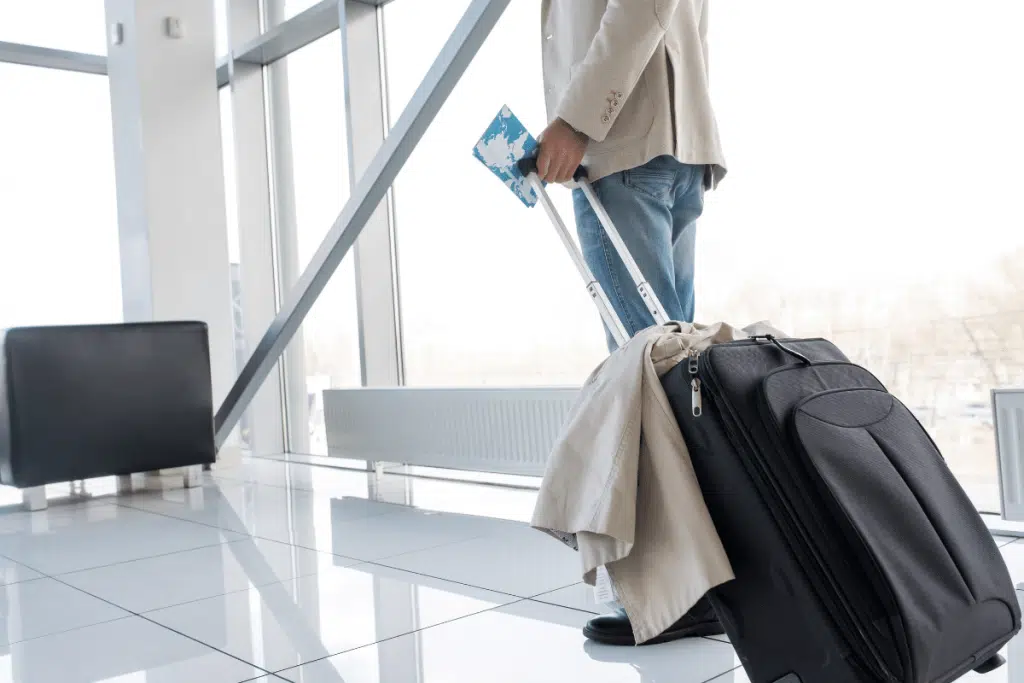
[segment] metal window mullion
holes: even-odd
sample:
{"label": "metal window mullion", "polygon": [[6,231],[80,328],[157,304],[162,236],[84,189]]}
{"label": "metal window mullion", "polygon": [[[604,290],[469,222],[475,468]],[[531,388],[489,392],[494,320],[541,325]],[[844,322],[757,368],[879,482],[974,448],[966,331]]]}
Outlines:
{"label": "metal window mullion", "polygon": [[[234,137],[237,195],[227,199],[237,203],[241,275],[242,317],[247,349],[255,348],[261,332],[277,313],[280,297],[278,283],[273,216],[272,187],[265,101],[266,91],[263,67],[234,60],[229,56],[228,64]],[[257,395],[250,409],[252,436],[251,447],[254,454],[265,455],[283,452],[285,448],[285,419],[279,369],[276,382],[268,383]],[[260,6],[248,0],[229,0],[228,23],[229,55],[231,46],[258,36],[261,30]]]}
{"label": "metal window mullion", "polygon": [[[302,272],[299,251],[289,93],[287,60],[280,59],[263,66],[265,76],[266,136],[269,151],[273,224],[275,233],[276,260],[280,308],[286,292],[293,289]],[[310,452],[309,415],[307,399],[305,345],[302,330],[298,329],[281,355],[281,375],[285,428],[285,451],[296,453]],[[267,31],[288,24],[284,19],[284,0],[265,0],[263,21]]]}
{"label": "metal window mullion", "polygon": [[511,0],[473,0],[425,76],[403,113],[355,187],[351,197],[341,211],[293,289],[289,292],[282,307],[215,415],[216,440],[218,445],[222,444],[295,335],[308,312],[382,200],[411,153]]}
{"label": "metal window mullion", "polygon": [[[396,358],[398,366],[398,384],[403,387],[406,383],[405,344],[402,311],[398,253],[395,190],[392,185],[386,196],[388,225],[391,238],[391,264],[396,347]],[[380,3],[376,8],[378,34],[377,38],[379,54],[382,125],[385,136],[390,133],[392,125],[387,59],[387,52],[384,3]]]}
{"label": "metal window mullion", "polygon": [[[397,386],[402,384],[395,282],[394,236],[386,195],[376,208],[356,243],[354,248],[361,371],[363,386]],[[342,46],[345,114],[349,167],[349,190],[354,189],[357,180],[366,169],[381,146],[387,133],[382,73],[379,16],[377,7],[349,0],[338,3],[339,25],[344,27]]]}

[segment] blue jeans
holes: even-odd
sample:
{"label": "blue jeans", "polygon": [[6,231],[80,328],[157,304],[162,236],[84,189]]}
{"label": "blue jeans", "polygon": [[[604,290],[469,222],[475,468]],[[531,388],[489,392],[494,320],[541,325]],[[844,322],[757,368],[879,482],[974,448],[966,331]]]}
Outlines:
{"label": "blue jeans", "polygon": [[[592,184],[644,276],[663,305],[670,320],[693,322],[695,304],[694,283],[696,222],[703,212],[705,166],[682,164],[670,156],[660,156],[641,166],[605,177]],[[653,318],[642,301],[630,276],[582,191],[576,188],[573,195],[578,234],[586,262],[608,297],[630,336],[654,324]],[[616,347],[614,340],[606,328],[609,350]]]}

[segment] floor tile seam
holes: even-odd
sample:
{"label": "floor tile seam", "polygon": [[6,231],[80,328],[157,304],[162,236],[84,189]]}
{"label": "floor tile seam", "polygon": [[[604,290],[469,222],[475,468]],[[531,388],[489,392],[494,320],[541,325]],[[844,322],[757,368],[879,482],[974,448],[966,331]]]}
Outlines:
{"label": "floor tile seam", "polygon": [[166,557],[180,553],[216,547],[223,545],[228,541],[220,541],[222,542],[202,545],[191,548],[185,548],[127,560],[123,560],[100,565],[92,566],[49,574],[31,567],[35,571],[39,571],[49,578],[56,578],[69,575],[107,568],[130,563],[159,558]]}
{"label": "floor tile seam", "polygon": [[[213,596],[209,596],[172,605],[139,611],[133,610],[118,604],[108,599],[62,580],[58,575],[51,578],[73,589],[124,611],[129,613],[129,616],[143,617],[152,622],[162,626],[164,625],[146,616],[153,613],[172,609],[182,606],[232,595],[280,583],[286,583],[293,579],[288,579],[265,583],[258,586],[251,585],[245,588],[229,591]],[[168,627],[169,630],[175,630]]]}
{"label": "floor tile seam", "polygon": [[[144,508],[126,502],[124,503],[117,503],[118,506],[163,517],[191,523],[197,525],[237,534],[244,536],[256,537],[256,535],[248,530],[240,531],[210,523],[178,516],[169,512],[152,510]],[[377,513],[347,519],[340,523],[356,522],[364,520],[394,514],[398,514],[405,511],[401,509],[397,510]],[[277,540],[264,537],[260,537],[266,540]],[[279,490],[285,491],[290,489],[280,488]],[[303,491],[307,493],[314,493],[310,491]],[[366,500],[361,497],[360,500]],[[277,541],[284,543],[288,542]],[[296,544],[287,543],[291,545]]]}
{"label": "floor tile seam", "polygon": [[273,672],[269,671],[265,668],[231,654],[212,645],[164,624],[156,621],[143,614],[137,614],[136,616],[160,628],[185,638],[202,646],[253,668],[262,673],[255,678],[245,679],[250,681],[257,680],[264,678],[268,675],[273,676]]}
{"label": "floor tile seam", "polygon": [[14,646],[75,632],[81,630],[125,620],[139,616],[129,612],[123,615],[108,619],[103,619],[93,623],[72,628],[68,628],[41,635],[14,641],[10,640],[6,642],[8,646]]}
{"label": "floor tile seam", "polygon": [[[512,519],[488,517],[484,515],[475,515],[466,513],[450,512],[389,501],[379,500],[364,496],[351,495],[346,496],[384,505],[390,505],[410,510],[484,519],[493,519],[498,521],[520,525],[528,528],[530,526],[528,522]],[[299,491],[324,495],[330,494],[322,490],[304,488],[297,486],[288,486],[255,480],[226,478],[227,481],[266,486],[282,490],[293,489]],[[514,487],[505,487],[498,485],[493,485],[498,488],[506,488],[510,490],[518,490]],[[408,476],[406,475],[389,475],[393,476]],[[476,482],[469,482],[470,486]],[[454,483],[466,483],[457,481]]]}
{"label": "floor tile seam", "polygon": [[447,541],[439,544],[386,556],[373,558],[360,558],[353,555],[343,555],[314,547],[300,543],[282,541],[264,536],[254,535],[254,537],[284,543],[308,550],[311,550],[358,561],[360,563],[372,563],[401,571],[407,571],[400,568],[381,564],[381,560],[386,560],[420,552],[424,552],[448,546],[473,541],[487,536],[485,535],[452,541]]}
{"label": "floor tile seam", "polygon": [[245,532],[239,532],[216,525],[203,522],[174,515],[161,511],[148,509],[134,505],[129,500],[111,502],[111,505],[136,512],[140,512],[145,514],[188,523],[193,525],[216,529],[220,531],[224,531],[244,536],[249,535]]}
{"label": "floor tile seam", "polygon": [[[365,561],[379,563],[385,560],[392,560],[406,556],[435,550],[449,546],[465,544],[491,537],[490,532],[481,534],[453,541],[449,541],[426,547],[402,552],[377,558]],[[401,569],[397,567],[390,567],[396,569]]]}
{"label": "floor tile seam", "polygon": [[[139,612],[123,607],[112,601],[71,585],[64,582],[60,582],[73,589],[96,599],[114,606],[129,613],[122,618],[129,618],[135,616],[141,618],[147,622],[155,625],[161,628],[198,643],[203,646],[221,653],[239,661],[245,665],[254,667],[263,673],[255,679],[248,680],[258,680],[268,675],[274,675],[270,671],[253,663],[231,653],[214,646],[195,637],[189,635],[158,621],[152,616],[155,612],[173,609],[181,605],[175,605]],[[218,596],[214,596],[195,600],[190,600],[180,604],[184,605],[205,600],[214,600],[224,596],[256,590],[254,586],[237,591],[229,591]],[[292,580],[288,579],[283,581],[273,582],[269,584],[265,584],[261,587],[272,586],[275,584],[286,584]],[[70,629],[76,631],[79,629]]]}
{"label": "floor tile seam", "polygon": [[716,681],[743,668],[742,665],[738,665],[721,673],[716,675],[712,679],[708,679],[703,683],[713,683]]}
{"label": "floor tile seam", "polygon": [[286,672],[302,668],[316,663],[376,646],[405,637],[431,630],[502,609],[529,601],[524,599],[516,599],[509,603],[494,606],[450,619],[434,624],[414,629],[370,643],[348,648],[335,653],[276,671],[271,673],[278,676],[284,676]]}
{"label": "floor tile seam", "polygon": [[[275,543],[297,549],[317,553],[326,557],[341,558],[339,559],[350,561],[352,564],[340,568],[351,568],[365,564],[370,563],[370,560],[362,559],[349,555],[344,555],[290,541],[283,541],[277,538],[253,534],[241,539],[233,541],[226,542],[220,545],[229,545],[243,542],[260,540]],[[303,573],[302,576],[309,576],[320,572],[319,567],[318,569]]]}
{"label": "floor tile seam", "polygon": [[[247,587],[225,591],[216,595],[210,595],[173,604],[148,609],[133,613],[140,616],[157,612],[175,609],[184,606],[206,601],[213,600],[279,584],[284,584],[319,575],[321,570],[317,569],[284,579],[255,583],[250,583]],[[354,569],[365,564],[365,562],[359,562],[355,564],[346,566],[338,569]]]}
{"label": "floor tile seam", "polygon": [[565,609],[582,614],[592,616],[600,616],[600,613],[594,612],[576,607],[545,601],[537,597],[528,599],[531,603],[535,603],[547,606]]}
{"label": "floor tile seam", "polygon": [[233,533],[242,536],[253,536],[247,531],[237,531],[221,526],[183,517],[181,517],[162,511],[150,510],[126,503],[118,503],[118,506],[135,511],[144,512],[169,519],[186,522],[199,526],[218,530],[224,532]]}
{"label": "floor tile seam", "polygon": [[507,597],[512,599],[512,601],[503,605],[514,604],[518,602],[531,600],[530,598],[505,591],[486,587],[419,571],[416,571],[384,564],[378,561],[368,561],[361,563],[363,564],[405,573],[415,576],[437,580],[452,584],[474,589],[501,596]]}
{"label": "floor tile seam", "polygon": [[[291,490],[300,491],[308,493],[327,493],[321,489],[308,488],[292,483],[273,483],[257,479],[241,478],[234,478],[215,475],[213,478],[216,481],[224,481],[233,483],[266,486],[276,489],[283,490]],[[362,496],[352,495],[351,497],[372,502],[383,502],[381,501],[373,501],[373,499],[366,496]]]}
{"label": "floor tile seam", "polygon": [[417,571],[387,563],[389,561],[409,555],[433,550],[459,544],[468,543],[490,537],[489,533],[479,536],[464,540],[446,543],[431,547],[397,554],[371,560],[365,560],[366,563],[412,574],[500,594],[515,597],[521,600],[529,600],[537,602],[543,602],[535,599],[541,596],[575,586],[582,582],[574,583],[543,591],[534,595],[520,595],[503,590],[499,590],[421,571]]}
{"label": "floor tile seam", "polygon": [[[502,483],[484,480],[459,479],[454,477],[439,475],[415,474],[399,471],[407,465],[396,464],[384,467],[384,478],[395,478],[405,480],[424,480],[458,484],[472,485],[511,490],[522,490],[532,492],[538,492],[541,487],[540,483],[534,484],[514,484]],[[250,455],[253,460],[274,462],[292,465],[298,465],[330,471],[355,474],[373,474],[373,471],[335,464],[307,461],[297,461],[275,456],[261,455]],[[312,456],[316,457],[331,457],[329,456]]]}
{"label": "floor tile seam", "polygon": [[[26,579],[29,580],[35,580],[39,578],[50,578],[50,575],[35,568],[23,562],[10,557],[5,554],[0,554],[0,558],[5,559],[14,564],[39,574],[41,575],[32,579]],[[3,585],[16,585],[24,581],[16,581],[16,582],[5,584]]]}
{"label": "floor tile seam", "polygon": [[61,578],[62,575],[48,577],[70,588],[123,611],[128,613],[128,615],[138,617],[143,615],[133,610],[129,609],[101,596],[69,583]]}
{"label": "floor tile seam", "polygon": [[20,580],[14,582],[0,583],[0,589],[5,589],[10,587],[21,586],[30,583],[38,582],[46,579],[50,579],[54,577],[44,575]]}

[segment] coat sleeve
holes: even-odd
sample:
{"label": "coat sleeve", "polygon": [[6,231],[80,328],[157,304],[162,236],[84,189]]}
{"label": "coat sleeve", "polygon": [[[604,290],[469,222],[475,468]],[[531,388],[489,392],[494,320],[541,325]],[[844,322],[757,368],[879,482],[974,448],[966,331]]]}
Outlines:
{"label": "coat sleeve", "polygon": [[601,24],[584,58],[575,69],[564,94],[556,110],[556,116],[597,142],[603,141],[613,125],[625,101],[635,87],[659,43],[664,37],[668,23],[682,0],[609,0]]}

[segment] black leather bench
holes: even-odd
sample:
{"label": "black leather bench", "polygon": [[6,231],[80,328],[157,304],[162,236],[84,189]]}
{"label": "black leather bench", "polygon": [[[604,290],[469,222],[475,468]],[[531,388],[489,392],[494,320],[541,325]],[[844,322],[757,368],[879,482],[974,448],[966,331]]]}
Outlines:
{"label": "black leather bench", "polygon": [[133,324],[16,328],[0,332],[0,483],[33,492],[27,499],[32,510],[45,506],[45,493],[40,494],[46,484],[212,464],[215,458],[212,393],[207,326],[200,322],[163,322]]}

